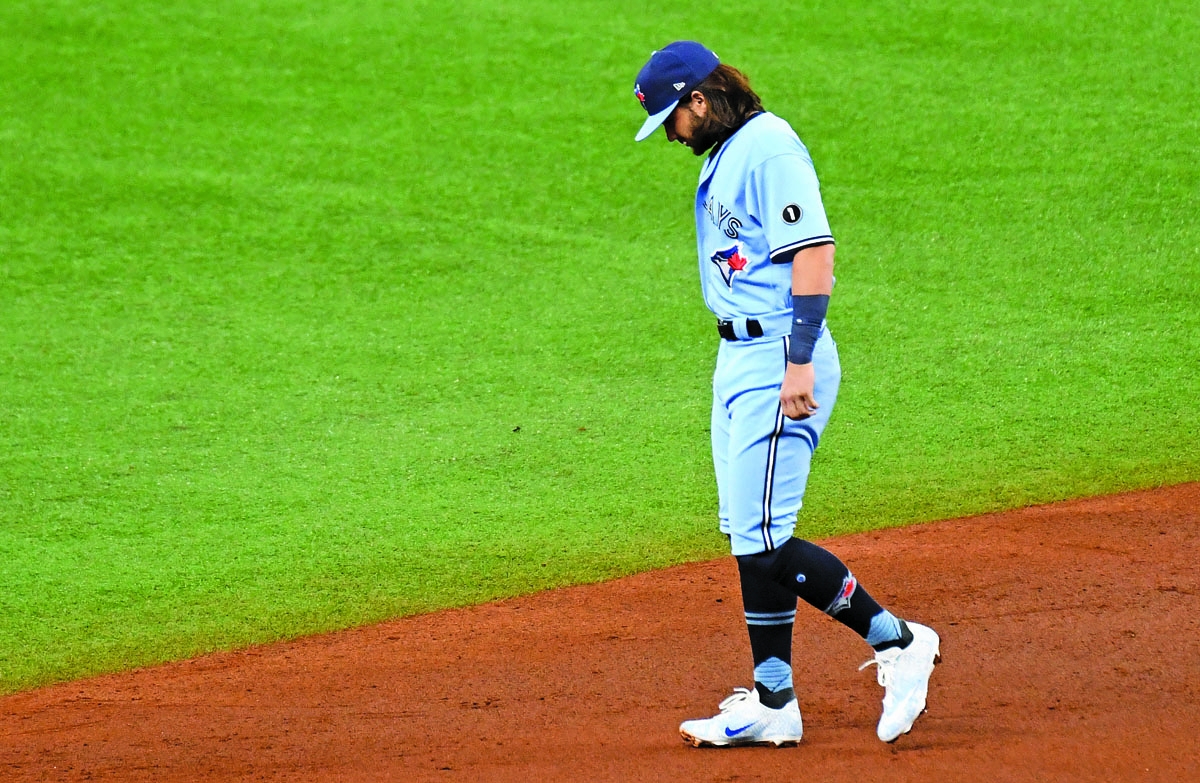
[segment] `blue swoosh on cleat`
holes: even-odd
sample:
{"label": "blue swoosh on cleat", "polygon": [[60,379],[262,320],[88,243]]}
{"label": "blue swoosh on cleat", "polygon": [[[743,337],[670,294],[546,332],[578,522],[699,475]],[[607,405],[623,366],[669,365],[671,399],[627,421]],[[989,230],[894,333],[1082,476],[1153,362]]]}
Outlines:
{"label": "blue swoosh on cleat", "polygon": [[731,738],[740,734],[755,725],[757,721],[737,729],[731,729],[728,727],[725,728],[725,733],[727,737]]}

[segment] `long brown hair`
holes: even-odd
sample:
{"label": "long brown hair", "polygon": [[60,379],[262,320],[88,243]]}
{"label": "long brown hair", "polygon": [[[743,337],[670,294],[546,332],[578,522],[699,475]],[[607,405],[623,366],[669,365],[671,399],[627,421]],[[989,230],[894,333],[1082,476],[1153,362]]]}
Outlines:
{"label": "long brown hair", "polygon": [[[747,76],[733,66],[721,63],[706,79],[693,89],[703,94],[708,104],[708,113],[701,127],[697,129],[697,136],[703,140],[703,151],[725,141],[751,117],[764,110],[761,100],[751,87]],[[702,150],[694,148],[697,154],[702,154]]]}

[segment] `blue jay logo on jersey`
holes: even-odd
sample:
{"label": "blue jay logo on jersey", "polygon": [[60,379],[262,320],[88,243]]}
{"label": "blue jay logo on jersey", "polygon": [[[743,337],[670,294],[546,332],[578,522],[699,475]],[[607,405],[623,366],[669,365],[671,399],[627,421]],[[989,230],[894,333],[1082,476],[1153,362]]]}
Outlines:
{"label": "blue jay logo on jersey", "polygon": [[745,269],[748,260],[740,253],[741,247],[739,243],[735,243],[732,247],[724,250],[719,250],[710,257],[710,261],[717,266],[725,283],[731,288],[734,276]]}

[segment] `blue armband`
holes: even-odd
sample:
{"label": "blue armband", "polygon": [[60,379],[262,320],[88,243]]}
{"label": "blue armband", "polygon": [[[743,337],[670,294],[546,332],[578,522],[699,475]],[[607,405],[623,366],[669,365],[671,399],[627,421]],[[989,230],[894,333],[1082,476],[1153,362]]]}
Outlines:
{"label": "blue armband", "polygon": [[788,352],[788,362],[795,364],[807,364],[811,362],[813,350],[820,333],[825,318],[830,297],[826,295],[793,296],[793,316],[791,336]]}

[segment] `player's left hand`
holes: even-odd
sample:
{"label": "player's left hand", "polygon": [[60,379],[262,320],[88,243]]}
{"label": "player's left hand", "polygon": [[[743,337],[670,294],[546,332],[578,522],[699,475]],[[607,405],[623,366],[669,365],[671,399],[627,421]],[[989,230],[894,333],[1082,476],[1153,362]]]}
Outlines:
{"label": "player's left hand", "polygon": [[815,414],[819,406],[814,396],[815,373],[812,363],[798,365],[789,362],[787,365],[780,395],[784,415],[793,420],[802,420]]}

